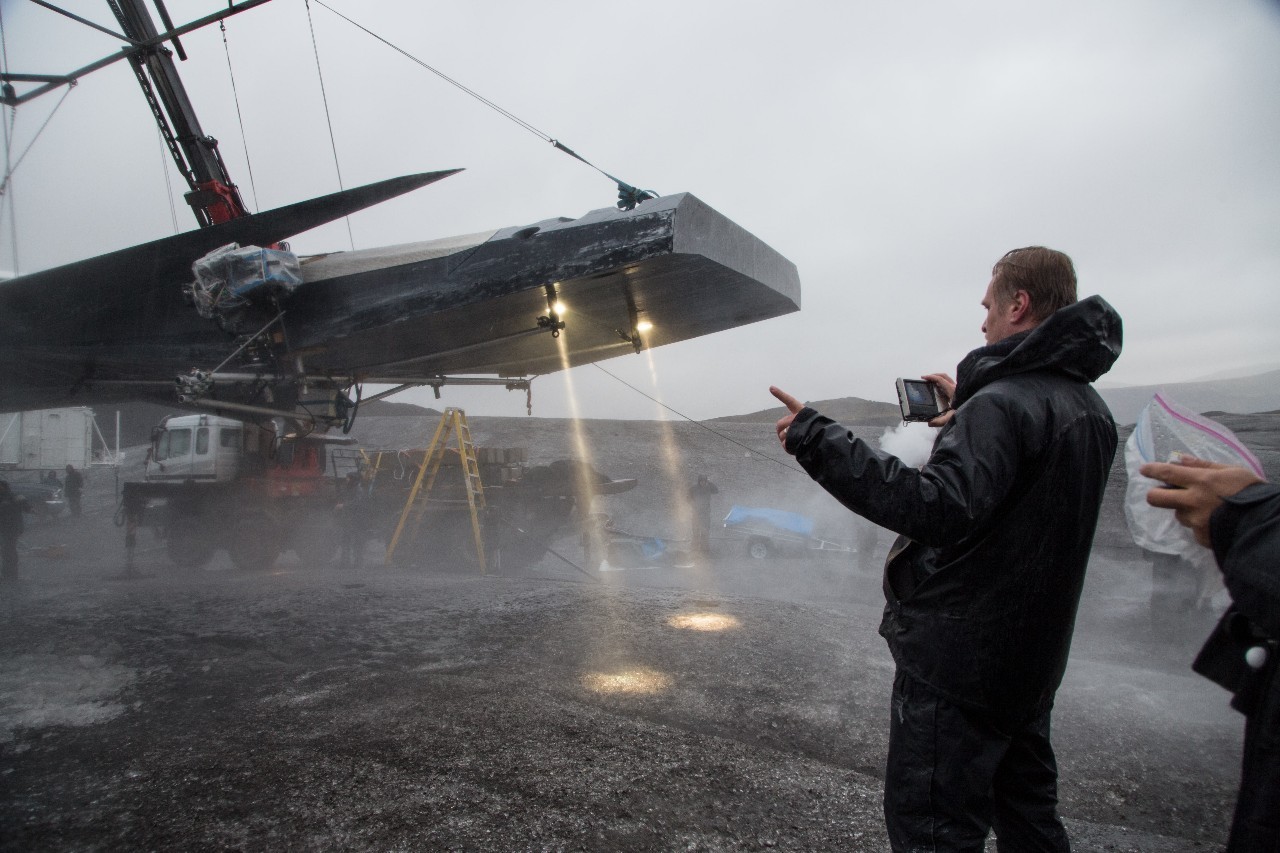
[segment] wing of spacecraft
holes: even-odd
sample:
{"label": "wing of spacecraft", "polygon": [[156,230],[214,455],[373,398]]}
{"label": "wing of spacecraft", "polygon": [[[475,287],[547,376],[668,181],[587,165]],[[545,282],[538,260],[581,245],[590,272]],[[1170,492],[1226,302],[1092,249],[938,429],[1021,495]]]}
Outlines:
{"label": "wing of spacecraft", "polygon": [[183,283],[192,280],[192,263],[215,248],[234,242],[243,245],[269,245],[457,173],[457,169],[401,177],[355,188],[1,282],[0,290],[0,412],[138,399],[174,403],[173,376],[199,366],[214,367],[235,349],[234,337],[198,315],[184,296]]}
{"label": "wing of spacecraft", "polygon": [[301,267],[304,282],[281,303],[278,321],[258,346],[198,315],[182,294],[194,260],[225,243],[265,245],[452,173],[437,172],[389,181],[184,234],[0,284],[0,411],[134,399],[176,403],[175,377],[195,370],[214,371],[191,404],[230,412],[292,405],[319,385],[342,392],[356,382],[443,384],[449,376],[527,377],[732,328],[798,310],[801,289],[793,263],[688,193],[653,199],[630,211],[603,208],[576,219],[555,219],[463,237],[305,258]]}
{"label": "wing of spacecraft", "polygon": [[[294,295],[288,320],[290,340],[312,371],[352,371],[398,381],[450,374],[490,374],[512,376],[540,374],[728,329],[798,310],[801,291],[795,267],[782,256],[690,194],[657,198],[627,212],[612,208],[593,211],[576,220],[558,219],[473,236],[315,258],[302,265],[307,284]],[[550,328],[547,319],[563,321],[563,330]]]}

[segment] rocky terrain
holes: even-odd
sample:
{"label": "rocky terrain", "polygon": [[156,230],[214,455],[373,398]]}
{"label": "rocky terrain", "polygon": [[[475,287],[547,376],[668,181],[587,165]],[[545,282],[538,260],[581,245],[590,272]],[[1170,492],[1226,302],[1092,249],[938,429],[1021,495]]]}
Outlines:
{"label": "rocky terrain", "polygon": [[[891,661],[876,631],[882,602],[878,573],[853,553],[749,559],[743,538],[715,528],[712,559],[585,572],[578,533],[567,528],[544,559],[516,575],[444,572],[427,565],[383,566],[372,547],[365,570],[303,564],[289,552],[266,574],[237,573],[223,554],[203,571],[177,572],[164,560],[163,544],[144,533],[133,576],[125,574],[112,471],[92,470],[84,518],[34,525],[24,538],[23,579],[0,593],[0,850],[65,849],[884,850],[880,805]],[[1190,672],[1189,661],[1215,617],[1210,610],[1152,624],[1149,568],[1123,527],[1123,470],[1118,468],[1103,515],[1069,668],[1054,717],[1064,815],[1077,850],[1198,851],[1221,849],[1237,778],[1242,723],[1223,691]],[[735,505],[771,507],[811,515],[824,538],[855,544],[852,519],[782,455],[769,429],[758,423],[676,423],[474,418],[470,427],[479,445],[528,447],[531,464],[585,456],[610,477],[638,479],[634,491],[595,500],[615,528],[683,549],[689,534],[682,496],[700,472],[714,481],[713,518]],[[434,418],[368,417],[353,432],[370,449],[422,446],[435,426]],[[1273,478],[1280,473],[1280,417],[1220,416],[1259,453]],[[891,537],[880,535],[869,563],[881,561]],[[137,476],[136,453],[119,477]],[[885,427],[858,427],[870,439]]]}

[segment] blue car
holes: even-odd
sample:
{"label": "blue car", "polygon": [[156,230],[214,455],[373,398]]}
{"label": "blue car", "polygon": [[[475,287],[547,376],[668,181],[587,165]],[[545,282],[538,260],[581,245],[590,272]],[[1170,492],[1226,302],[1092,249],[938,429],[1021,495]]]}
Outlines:
{"label": "blue car", "polygon": [[811,518],[795,513],[775,509],[739,506],[734,505],[723,521],[727,531],[746,537],[747,554],[756,560],[781,555],[805,555],[814,551],[833,553],[851,553],[855,550],[848,545],[814,537],[815,521]]}
{"label": "blue car", "polygon": [[9,482],[8,484],[12,493],[26,500],[36,517],[42,519],[53,519],[60,515],[66,506],[62,489],[58,487],[41,483],[21,482]]}

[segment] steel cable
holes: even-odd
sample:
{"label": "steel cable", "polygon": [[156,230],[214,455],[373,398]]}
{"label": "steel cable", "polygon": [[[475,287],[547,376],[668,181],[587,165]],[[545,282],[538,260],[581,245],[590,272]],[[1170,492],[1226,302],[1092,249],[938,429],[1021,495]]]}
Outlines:
{"label": "steel cable", "polygon": [[225,21],[219,21],[227,62],[228,70],[233,92],[233,97],[242,136],[242,144],[245,154],[255,212],[260,210],[256,194],[256,187],[242,114],[238,96],[238,92],[230,55]]}
{"label": "steel cable", "polygon": [[619,195],[618,208],[630,210],[640,203],[658,196],[653,191],[639,189],[615,177],[586,159],[562,143],[518,116],[418,58],[392,42],[332,8],[321,0],[316,0],[317,4],[348,23],[474,98],[539,138],[605,176],[617,185]]}
{"label": "steel cable", "polygon": [[[309,0],[304,0],[313,47],[317,71],[335,166],[340,191],[345,189],[342,177],[336,143],[322,70],[321,64],[318,52],[318,43],[311,14],[310,4]],[[349,216],[345,216],[345,220],[352,251],[355,251],[354,239]]]}

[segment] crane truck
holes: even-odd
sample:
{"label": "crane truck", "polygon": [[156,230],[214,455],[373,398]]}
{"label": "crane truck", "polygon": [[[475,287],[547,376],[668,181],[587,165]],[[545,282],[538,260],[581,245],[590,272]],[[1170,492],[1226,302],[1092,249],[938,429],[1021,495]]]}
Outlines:
{"label": "crane truck", "polygon": [[[333,557],[340,539],[335,517],[345,475],[360,471],[367,491],[367,539],[388,543],[417,471],[427,461],[422,451],[358,453],[351,438],[316,434],[283,434],[281,421],[258,425],[212,414],[169,416],[154,430],[146,459],[144,481],[124,483],[122,502],[127,547],[135,547],[137,528],[145,524],[158,530],[165,540],[168,557],[176,566],[195,569],[206,565],[218,550],[225,549],[236,567],[248,571],[266,570],[286,551],[292,550],[304,564],[323,564]],[[581,461],[564,460],[529,467],[525,448],[484,448],[475,448],[488,501],[482,521],[486,549],[492,552],[492,567],[505,571],[517,570],[540,559],[555,535],[578,513],[589,512],[593,497],[619,494],[635,488],[635,479],[613,480]],[[445,460],[441,490],[416,541],[396,554],[401,563],[467,568],[475,564],[470,523],[461,494],[460,464],[456,452]]]}
{"label": "crane truck", "polygon": [[128,530],[126,544],[132,548],[137,527],[145,521],[164,532],[169,559],[178,566],[196,568],[205,565],[219,549],[225,548],[236,566],[247,571],[268,568],[282,551],[293,549],[304,562],[331,558],[337,542],[331,518],[336,495],[334,480],[326,476],[331,448],[355,443],[347,437],[283,434],[281,420],[260,425],[215,415],[198,414],[167,417],[154,431],[147,455],[144,480],[122,485],[122,506]]}
{"label": "crane truck", "polygon": [[[148,520],[164,529],[170,559],[183,566],[202,566],[222,547],[241,569],[265,569],[283,550],[294,550],[306,562],[330,557],[337,543],[331,511],[337,499],[336,478],[327,477],[335,445],[348,444],[347,438],[323,434],[332,426],[349,430],[358,404],[345,396],[353,378],[308,375],[299,356],[290,357],[279,322],[284,314],[275,287],[254,285],[255,300],[229,314],[211,310],[210,291],[194,286],[187,292],[201,314],[217,321],[235,350],[216,369],[175,377],[180,404],[210,410],[207,414],[172,416],[156,428],[143,481],[125,484],[121,503],[127,548],[132,556],[138,526]],[[142,0],[112,0],[110,5],[125,36],[135,45],[127,55],[168,149],[189,187],[185,197],[202,229],[249,215],[218,151],[216,140],[202,131],[172,59],[173,51],[186,58],[172,26],[161,38]],[[557,463],[528,477],[503,476],[499,481],[512,497],[496,500],[491,517],[499,548],[521,563],[540,557],[550,537],[588,495],[629,488],[635,481],[612,481],[598,474],[583,479],[573,463]],[[434,520],[442,527],[428,542],[431,549],[464,555],[466,537],[453,536],[446,512]],[[251,403],[219,400],[213,386],[214,375],[257,389]],[[196,23],[202,25],[255,6],[267,0],[245,0]],[[243,374],[218,374],[221,367],[240,355],[252,369]],[[200,265],[234,246],[220,248],[195,263],[196,285],[201,283]],[[394,487],[379,491],[381,501],[404,503]],[[245,249],[264,258],[284,245]],[[559,329],[549,316],[539,318],[539,328]],[[168,26],[163,0],[153,0]],[[290,381],[262,382],[265,374]],[[448,541],[461,541],[462,547],[446,547]],[[395,393],[397,387],[369,399]],[[509,388],[520,385],[500,378]],[[552,288],[547,285],[550,312]]]}
{"label": "crane truck", "polygon": [[[123,485],[122,506],[129,554],[136,543],[136,531],[149,505],[158,500],[164,507],[161,520],[167,535],[169,557],[182,566],[203,566],[219,547],[226,547],[235,563],[244,568],[261,568],[273,562],[282,548],[292,548],[312,558],[332,551],[332,533],[306,522],[331,498],[332,485],[324,477],[327,447],[347,440],[304,431],[295,423],[289,435],[285,419],[265,410],[254,414],[261,423],[241,421],[216,414],[188,415],[168,418],[155,432],[148,457],[145,481]],[[129,54],[130,63],[171,156],[189,186],[185,197],[202,229],[249,215],[219,152],[217,140],[203,131],[175,66],[171,51],[164,44],[142,0],[114,0],[110,6],[127,38],[150,47]],[[220,18],[258,4],[248,2],[214,17]],[[320,427],[345,420],[341,414],[321,421]],[[182,59],[186,57],[175,35],[171,43]],[[163,3],[156,4],[168,25]]]}

